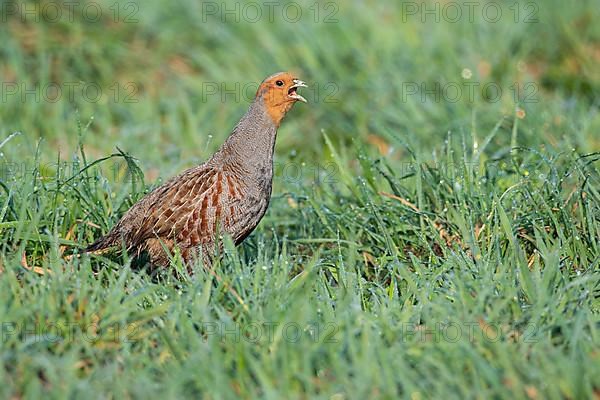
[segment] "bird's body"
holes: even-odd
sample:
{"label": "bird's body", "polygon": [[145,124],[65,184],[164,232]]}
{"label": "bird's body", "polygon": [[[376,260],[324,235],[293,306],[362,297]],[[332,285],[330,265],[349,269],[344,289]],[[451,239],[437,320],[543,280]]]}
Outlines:
{"label": "bird's body", "polygon": [[273,172],[273,155],[277,129],[284,115],[297,100],[305,101],[303,97],[296,93],[297,88],[305,85],[288,73],[280,73],[267,78],[260,86],[255,99],[223,145],[209,160],[174,177],[152,191],[131,207],[109,233],[88,247],[86,251],[92,252],[123,246],[135,256],[146,255],[154,266],[168,266],[171,253],[177,248],[188,265],[201,257],[205,263],[209,263],[216,249],[220,245],[219,234],[229,234],[237,246],[252,232],[266,212],[271,195]]}

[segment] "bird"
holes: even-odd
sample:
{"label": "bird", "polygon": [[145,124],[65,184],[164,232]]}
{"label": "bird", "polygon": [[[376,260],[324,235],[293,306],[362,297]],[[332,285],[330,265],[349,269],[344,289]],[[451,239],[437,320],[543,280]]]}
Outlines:
{"label": "bird", "polygon": [[237,247],[256,227],[267,211],[272,191],[274,148],[278,129],[283,119],[297,101],[308,102],[297,90],[308,86],[291,72],[279,72],[268,77],[260,84],[251,104],[220,148],[205,162],[182,172],[151,191],[132,206],[112,228],[109,232],[85,248],[84,253],[102,254],[106,252],[123,249],[135,259],[145,259],[145,264],[154,267],[168,267],[175,251],[179,252],[188,270],[200,260],[209,268],[222,247],[222,234],[228,234]]}

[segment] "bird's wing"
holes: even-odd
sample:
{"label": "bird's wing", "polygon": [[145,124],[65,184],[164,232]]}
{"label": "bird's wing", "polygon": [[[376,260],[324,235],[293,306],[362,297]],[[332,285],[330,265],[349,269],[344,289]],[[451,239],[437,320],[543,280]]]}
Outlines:
{"label": "bird's wing", "polygon": [[196,221],[206,217],[206,209],[217,187],[219,171],[213,167],[203,165],[183,172],[155,189],[132,208],[123,219],[121,225],[133,228],[128,233],[129,242],[133,247],[137,246],[147,239],[151,238],[172,239],[178,240],[181,236],[186,234],[190,227],[190,221]]}

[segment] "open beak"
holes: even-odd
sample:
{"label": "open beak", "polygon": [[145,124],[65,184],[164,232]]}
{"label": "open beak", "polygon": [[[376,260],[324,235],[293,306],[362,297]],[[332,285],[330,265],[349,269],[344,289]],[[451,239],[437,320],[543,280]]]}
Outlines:
{"label": "open beak", "polygon": [[296,79],[293,80],[293,84],[288,90],[288,97],[298,101],[303,101],[301,102],[307,103],[307,101],[304,97],[297,93],[297,88],[302,87],[307,87],[307,86],[303,81]]}

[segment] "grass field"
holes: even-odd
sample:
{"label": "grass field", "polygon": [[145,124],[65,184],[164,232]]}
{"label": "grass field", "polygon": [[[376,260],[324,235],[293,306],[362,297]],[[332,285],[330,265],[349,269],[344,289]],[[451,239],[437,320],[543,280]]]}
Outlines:
{"label": "grass field", "polygon": [[[600,398],[600,39],[600,8],[596,1],[482,2],[296,2],[94,1],[72,6],[47,0],[27,3],[1,2],[0,27],[0,240],[0,398],[258,398],[355,399],[378,398],[479,398],[568,399]],[[133,203],[164,179],[207,158],[219,146],[246,109],[260,80],[279,70],[293,70],[311,86],[302,92],[310,103],[296,105],[279,129],[273,195],[269,210],[256,231],[238,249],[228,244],[216,268],[218,280],[200,267],[192,277],[175,258],[172,272],[155,276],[130,268],[128,257],[66,257],[105,233]]]}

